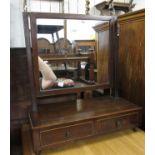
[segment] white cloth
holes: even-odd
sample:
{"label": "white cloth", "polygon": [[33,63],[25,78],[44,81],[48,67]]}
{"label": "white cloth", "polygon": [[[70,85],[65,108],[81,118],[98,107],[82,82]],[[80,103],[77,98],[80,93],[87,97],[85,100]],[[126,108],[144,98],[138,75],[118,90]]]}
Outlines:
{"label": "white cloth", "polygon": [[47,64],[39,57],[38,56],[39,71],[41,72],[42,76],[43,76],[41,86],[42,84],[42,89],[45,89],[51,86],[56,82],[57,78],[55,74],[52,69],[53,68],[50,68],[48,64]]}

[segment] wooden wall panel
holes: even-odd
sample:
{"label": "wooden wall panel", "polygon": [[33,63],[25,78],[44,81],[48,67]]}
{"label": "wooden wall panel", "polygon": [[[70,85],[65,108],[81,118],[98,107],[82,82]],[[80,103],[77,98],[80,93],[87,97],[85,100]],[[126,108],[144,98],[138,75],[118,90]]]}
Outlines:
{"label": "wooden wall panel", "polygon": [[[99,83],[103,83],[105,82],[109,83],[109,73],[108,69],[109,69],[108,63],[109,65],[109,39],[108,41],[109,37],[109,31],[104,31],[98,34],[99,35],[99,39],[103,41],[101,42],[99,42],[98,47],[99,51],[98,49],[97,58],[97,68],[98,72],[97,75],[97,80]],[[104,50],[104,54],[103,52]]]}
{"label": "wooden wall panel", "polygon": [[135,103],[135,104],[143,106],[144,110],[143,111],[143,118],[142,127],[144,130],[145,124],[145,10],[142,10],[135,12],[121,16],[117,19],[120,25],[119,48],[119,90],[120,96],[125,98]]}
{"label": "wooden wall panel", "polygon": [[10,81],[11,97],[11,101],[14,102],[25,100],[29,100],[30,98],[30,89],[28,75],[27,61],[26,50],[25,48],[14,48],[10,49]]}
{"label": "wooden wall panel", "polygon": [[22,124],[28,121],[28,110],[29,110],[31,106],[30,97],[30,89],[28,75],[27,61],[26,50],[25,48],[11,48],[10,51],[10,117],[11,135],[11,141],[15,141],[13,140],[12,139],[16,139],[19,138],[20,132],[20,131]]}
{"label": "wooden wall panel", "polygon": [[110,54],[109,49],[110,51],[109,46],[109,23],[102,23],[104,24],[100,24],[94,27],[95,31],[96,31],[97,41],[97,72],[98,70],[97,75],[97,82],[100,83],[108,83],[110,82],[109,71],[110,67],[109,66],[109,58]]}

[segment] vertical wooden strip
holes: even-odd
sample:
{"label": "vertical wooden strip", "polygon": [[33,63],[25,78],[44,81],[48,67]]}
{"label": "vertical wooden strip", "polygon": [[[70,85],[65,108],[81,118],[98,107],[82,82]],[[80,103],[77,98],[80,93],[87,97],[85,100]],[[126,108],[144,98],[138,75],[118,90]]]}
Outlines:
{"label": "vertical wooden strip", "polygon": [[25,40],[27,53],[28,69],[30,83],[31,93],[32,109],[35,113],[38,109],[37,108],[37,106],[35,95],[35,91],[34,80],[34,76],[33,72],[34,74],[32,59],[31,47],[30,38],[29,26],[28,21],[28,15],[27,13],[23,13],[24,26]]}
{"label": "vertical wooden strip", "polygon": [[32,73],[36,75],[33,77],[35,77],[34,81],[35,79],[34,83],[35,82],[36,95],[38,95],[40,92],[40,88],[39,77],[39,73],[38,58],[38,52],[37,37],[37,30],[36,17],[32,14],[30,14],[30,18],[31,30],[31,34],[32,48],[33,64],[34,72]]}
{"label": "vertical wooden strip", "polygon": [[111,80],[113,87],[113,95],[116,97],[118,97],[118,45],[117,30],[117,18],[115,17],[114,16],[110,22],[110,27],[109,36],[110,36],[109,40],[110,44],[110,53],[111,57],[110,55],[111,60],[110,62],[112,67],[111,70],[110,77],[111,75]]}
{"label": "vertical wooden strip", "polygon": [[64,48],[67,48],[67,21],[68,20],[64,19]]}

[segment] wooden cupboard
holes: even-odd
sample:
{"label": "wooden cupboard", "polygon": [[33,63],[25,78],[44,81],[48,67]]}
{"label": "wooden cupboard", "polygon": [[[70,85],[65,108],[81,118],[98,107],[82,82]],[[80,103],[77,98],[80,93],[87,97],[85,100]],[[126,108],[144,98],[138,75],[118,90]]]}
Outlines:
{"label": "wooden cupboard", "polygon": [[120,96],[134,103],[143,107],[142,126],[141,126],[144,130],[145,128],[145,10],[141,10],[124,15],[118,17],[119,29],[119,92]]}

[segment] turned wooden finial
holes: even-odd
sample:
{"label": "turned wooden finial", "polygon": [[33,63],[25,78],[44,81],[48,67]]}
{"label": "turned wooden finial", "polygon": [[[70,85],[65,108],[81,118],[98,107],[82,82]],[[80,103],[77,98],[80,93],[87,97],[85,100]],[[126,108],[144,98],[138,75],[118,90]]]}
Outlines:
{"label": "turned wooden finial", "polygon": [[85,8],[86,6],[85,14],[88,15],[89,15],[90,7],[89,8],[90,1],[88,0],[86,0],[86,4]]}

